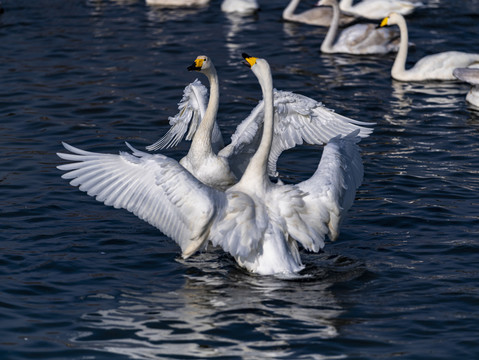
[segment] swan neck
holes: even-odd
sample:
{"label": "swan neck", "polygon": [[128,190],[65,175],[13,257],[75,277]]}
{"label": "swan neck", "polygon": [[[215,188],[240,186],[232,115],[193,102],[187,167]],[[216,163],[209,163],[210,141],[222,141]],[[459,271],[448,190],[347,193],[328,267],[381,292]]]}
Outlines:
{"label": "swan neck", "polygon": [[260,185],[262,184],[266,184],[270,181],[267,170],[268,160],[271,148],[273,136],[273,119],[274,115],[273,92],[273,86],[271,74],[268,66],[267,71],[263,71],[258,78],[259,79],[262,91],[264,104],[264,114],[263,131],[259,147],[248,165],[242,178],[243,179],[258,181]]}
{"label": "swan neck", "polygon": [[336,37],[339,26],[340,11],[337,3],[335,3],[331,5],[333,10],[333,14],[330,26],[321,46],[321,51],[327,53],[332,51],[333,43]]}
{"label": "swan neck", "polygon": [[283,13],[283,18],[288,19],[289,19],[294,16],[293,15],[293,14],[297,7],[300,1],[301,0],[291,0],[284,10]]}
{"label": "swan neck", "polygon": [[405,68],[408,51],[408,31],[406,22],[403,18],[399,18],[397,24],[399,28],[400,32],[400,42],[399,49],[392,67],[391,74],[394,79],[397,74],[401,74],[405,72]]}
{"label": "swan neck", "polygon": [[207,153],[212,153],[211,141],[213,128],[215,123],[219,105],[219,86],[217,74],[215,69],[211,68],[209,72],[205,74],[209,80],[210,86],[210,94],[207,108],[193,139],[189,152],[196,155]]}

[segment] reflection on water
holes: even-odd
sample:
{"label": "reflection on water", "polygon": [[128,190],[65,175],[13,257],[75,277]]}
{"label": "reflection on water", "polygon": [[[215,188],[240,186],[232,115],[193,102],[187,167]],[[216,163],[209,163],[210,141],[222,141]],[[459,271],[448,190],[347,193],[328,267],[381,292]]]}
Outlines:
{"label": "reflection on water", "polygon": [[[182,262],[191,266],[185,273],[183,286],[166,292],[160,290],[144,291],[140,293],[125,291],[120,295],[117,308],[84,314],[82,331],[73,341],[79,346],[112,353],[127,355],[135,359],[152,359],[167,355],[179,357],[210,357],[221,356],[255,358],[286,358],[291,357],[293,344],[311,344],[318,340],[334,338],[338,335],[336,320],[343,312],[329,288],[338,278],[338,274],[327,274],[328,266],[336,272],[338,268],[344,267],[345,271],[340,277],[356,277],[364,271],[358,262],[333,257],[322,259],[326,264],[318,264],[318,272],[310,267],[309,273],[301,278],[288,280],[271,277],[252,276],[231,264],[225,267],[225,259],[218,260],[218,251],[212,251]],[[307,358],[320,359],[333,358],[318,355]],[[344,356],[334,356],[336,360]],[[215,347],[210,344],[222,344]]]}

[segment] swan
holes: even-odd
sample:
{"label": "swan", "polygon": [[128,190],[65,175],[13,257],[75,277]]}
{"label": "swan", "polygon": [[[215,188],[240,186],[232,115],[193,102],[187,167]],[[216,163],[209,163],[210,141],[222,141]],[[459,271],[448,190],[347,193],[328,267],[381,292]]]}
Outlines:
{"label": "swan", "polygon": [[[222,148],[223,140],[215,120],[219,103],[218,77],[213,63],[209,57],[202,55],[197,57],[193,65],[188,70],[194,70],[206,75],[210,83],[209,101],[206,97],[207,89],[197,80],[185,88],[183,97],[179,104],[179,113],[170,119],[171,128],[165,135],[153,144],[146,147],[150,151],[171,147],[176,145],[186,135],[186,139],[193,139],[188,154],[179,162],[203,183],[223,190],[237,181],[242,175],[259,142],[264,111],[264,102],[260,102],[243,122],[239,124],[228,145]],[[366,127],[373,124],[350,119],[338,114],[312,99],[295,93],[275,90],[274,97],[276,122],[274,126],[273,145],[269,156],[268,167],[270,176],[277,176],[276,163],[282,152],[304,142],[321,145],[338,135],[346,135],[359,128],[359,137],[367,137],[373,129]],[[206,102],[208,106],[204,109]]]}
{"label": "swan", "polygon": [[393,25],[398,25],[400,32],[400,44],[398,52],[391,71],[391,75],[393,79],[401,81],[449,80],[455,80],[453,73],[454,69],[460,67],[469,67],[475,63],[479,63],[479,54],[468,53],[453,51],[444,52],[426,56],[421,59],[411,68],[406,70],[405,67],[408,49],[408,31],[406,21],[402,15],[393,12],[382,20],[379,26],[381,27]]}
{"label": "swan", "polygon": [[297,240],[305,249],[316,252],[323,247],[326,234],[332,240],[337,238],[342,217],[352,204],[356,190],[362,181],[363,167],[357,144],[359,129],[344,137],[339,136],[331,140],[325,147],[318,168],[311,178],[296,185],[284,185],[272,183],[267,174],[268,153],[271,149],[274,119],[272,78],[270,68],[266,60],[243,55],[260,83],[265,103],[264,118],[264,129],[259,146],[238,183],[224,191],[218,190],[203,184],[177,162],[161,154],[150,154],[137,150],[127,143],[131,152],[122,152],[118,155],[90,152],[62,143],[68,153],[57,153],[59,157],[70,162],[57,167],[64,172],[62,178],[70,180],[70,184],[108,206],[126,209],[157,228],[177,243],[181,249],[183,258],[188,258],[210,242],[232,255],[239,265],[251,272],[263,275],[282,275],[295,274],[304,268],[299,254]]}
{"label": "swan", "polygon": [[479,107],[479,68],[457,68],[453,71],[453,75],[460,80],[468,83],[472,85],[470,90],[466,96],[466,101],[478,107]]}
{"label": "swan", "polygon": [[344,13],[369,19],[375,20],[379,20],[387,16],[389,13],[394,12],[399,13],[403,15],[407,15],[413,12],[418,7],[423,5],[422,3],[403,0],[365,0],[353,5],[353,0],[339,0],[339,7]]}
{"label": "swan", "polygon": [[355,24],[343,30],[336,40],[336,36],[338,31],[340,11],[337,0],[321,0],[316,4],[319,6],[327,6],[332,7],[333,11],[331,24],[320,48],[323,53],[337,53],[360,54],[382,54],[398,50],[399,44],[399,32],[384,28],[380,29],[374,24]]}
{"label": "swan", "polygon": [[208,4],[210,0],[146,0],[146,4],[149,5],[154,5],[170,7],[184,7],[199,6],[203,6]]}
{"label": "swan", "polygon": [[221,6],[221,10],[226,13],[233,13],[245,15],[252,14],[259,10],[259,3],[255,0],[223,0]]}
{"label": "swan", "polygon": [[[315,26],[327,26],[331,25],[332,13],[331,9],[315,7],[298,14],[294,13],[301,0],[291,0],[285,8],[282,14],[282,18],[287,21],[302,23]],[[355,20],[355,17],[343,14],[341,14],[339,21],[340,25],[343,26]]]}

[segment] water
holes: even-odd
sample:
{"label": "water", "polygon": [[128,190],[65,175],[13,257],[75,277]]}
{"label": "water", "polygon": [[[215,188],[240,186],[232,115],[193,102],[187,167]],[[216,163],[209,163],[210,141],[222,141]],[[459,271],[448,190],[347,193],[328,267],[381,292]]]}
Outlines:
{"label": "water", "polygon": [[[479,357],[479,283],[479,150],[479,110],[464,102],[469,86],[460,82],[408,84],[391,81],[389,74],[394,55],[358,57],[343,55],[326,56],[317,52],[326,29],[280,22],[280,15],[286,0],[262,1],[262,11],[256,16],[237,19],[221,14],[219,0],[202,9],[172,10],[150,8],[141,1],[35,1],[2,1],[6,12],[0,16],[0,135],[0,184],[2,193],[0,212],[0,351],[2,359],[183,359],[191,358],[256,359],[364,359],[387,358],[414,359],[471,359]],[[154,141],[167,130],[167,117],[174,114],[184,86],[199,75],[185,71],[198,54],[207,54],[214,60],[221,80],[220,122],[225,134],[230,134],[261,96],[257,81],[241,63],[241,51],[269,59],[277,89],[294,91],[319,100],[340,113],[360,120],[377,122],[375,134],[361,143],[366,176],[337,243],[328,242],[321,254],[301,254],[307,267],[303,277],[289,280],[251,275],[238,268],[230,257],[214,249],[183,262],[173,241],[127,212],[105,207],[61,180],[56,152],[61,150],[61,140],[92,151],[115,153],[125,149],[125,139],[140,148]],[[425,54],[453,49],[479,53],[479,2],[475,0],[449,1],[422,1],[430,5],[409,17],[410,39],[415,45],[409,56],[410,65]],[[315,169],[318,150],[305,146],[285,153],[278,167],[289,181],[306,179]],[[165,154],[179,159],[189,147],[187,143]]]}

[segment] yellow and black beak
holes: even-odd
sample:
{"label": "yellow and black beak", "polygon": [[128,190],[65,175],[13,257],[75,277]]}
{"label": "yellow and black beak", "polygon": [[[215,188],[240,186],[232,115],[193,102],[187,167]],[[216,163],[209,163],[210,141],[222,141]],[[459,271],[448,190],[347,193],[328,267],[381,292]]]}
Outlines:
{"label": "yellow and black beak", "polygon": [[255,57],[249,56],[248,54],[244,53],[242,53],[242,57],[245,59],[246,63],[243,63],[247,66],[251,68],[252,66],[256,64],[257,58]]}
{"label": "yellow and black beak", "polygon": [[388,25],[388,23],[389,17],[385,17],[381,22],[376,28],[380,28]]}
{"label": "yellow and black beak", "polygon": [[202,58],[197,58],[194,62],[193,64],[188,67],[187,68],[188,71],[200,71],[202,68],[204,61],[204,59]]}

